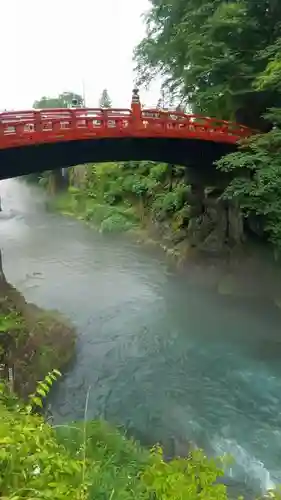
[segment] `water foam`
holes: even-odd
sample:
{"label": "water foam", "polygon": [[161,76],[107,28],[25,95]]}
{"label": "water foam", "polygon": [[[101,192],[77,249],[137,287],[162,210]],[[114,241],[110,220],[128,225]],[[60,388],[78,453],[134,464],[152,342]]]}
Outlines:
{"label": "water foam", "polygon": [[230,455],[234,458],[234,463],[225,470],[226,476],[243,482],[255,490],[260,490],[262,494],[266,494],[270,490],[275,489],[277,485],[274,481],[269,470],[267,469],[262,461],[258,459],[237,442],[233,439],[219,437],[215,437],[212,441],[211,445],[217,456]]}

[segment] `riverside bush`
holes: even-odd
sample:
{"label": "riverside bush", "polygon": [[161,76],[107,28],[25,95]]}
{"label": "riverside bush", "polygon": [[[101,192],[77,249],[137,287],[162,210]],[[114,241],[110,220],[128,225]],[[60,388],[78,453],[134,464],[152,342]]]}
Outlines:
{"label": "riverside bush", "polygon": [[[103,421],[87,421],[51,427],[42,417],[34,412],[43,405],[42,400],[48,393],[53,381],[57,378],[59,372],[53,371],[38,384],[37,389],[30,397],[28,405],[23,405],[16,397],[8,392],[4,383],[0,383],[0,491],[2,500],[39,499],[50,499],[61,500],[66,498],[76,500],[88,499],[97,500],[195,500],[227,500],[226,486],[216,483],[217,478],[223,475],[222,460],[207,458],[201,450],[194,451],[185,458],[175,458],[168,462],[164,460],[162,449],[156,446],[150,451],[143,448],[132,439],[126,438],[122,432]],[[271,492],[271,498],[280,498],[279,493]]]}
{"label": "riverside bush", "polygon": [[180,185],[176,187],[173,191],[161,193],[162,194],[157,195],[155,199],[152,204],[152,211],[157,218],[161,218],[180,211],[184,207],[186,203],[186,195],[189,189],[184,185]]}
{"label": "riverside bush", "polygon": [[[30,399],[30,403],[26,406],[21,405],[17,400],[8,394],[3,383],[0,384],[0,485],[1,499],[18,500],[23,498],[34,499],[48,498],[58,500],[65,498],[74,499],[85,498],[85,484],[82,480],[83,476],[83,463],[75,457],[71,457],[68,451],[57,441],[54,429],[44,422],[42,417],[32,413],[33,406],[38,404],[40,392],[36,394]],[[53,374],[49,374],[48,378],[52,380]],[[48,388],[48,381],[43,383]],[[47,394],[48,390],[41,389]]]}
{"label": "riverside bush", "polygon": [[185,459],[175,459],[169,462],[164,462],[161,448],[156,447],[150,452],[131,439],[126,438],[121,432],[102,421],[86,421],[53,428],[39,415],[33,412],[42,406],[42,400],[48,393],[52,383],[58,375],[57,371],[51,373],[37,386],[37,390],[30,396],[28,405],[21,404],[17,398],[9,393],[2,382],[0,386],[0,486],[1,498],[6,500],[33,499],[52,499],[59,500],[66,498],[78,500],[88,498],[95,500],[110,499],[130,500],[137,499],[151,500],[152,498],[169,500],[202,498],[212,500],[224,500],[226,496],[225,486],[213,484],[217,477],[222,474],[217,461],[207,459],[201,451]]}
{"label": "riverside bush", "polygon": [[67,215],[73,215],[77,218],[91,222],[102,232],[120,232],[130,230],[137,225],[143,227],[150,226],[150,220],[167,221],[166,229],[174,226],[174,217],[177,222],[177,228],[181,229],[188,226],[187,216],[181,218],[180,213],[183,208],[188,208],[187,195],[189,188],[186,184],[185,169],[174,165],[145,161],[137,162],[89,164],[83,166],[83,175],[78,180],[78,166],[72,168],[69,175],[69,182],[75,182],[75,185],[70,185],[67,192],[61,192],[50,201],[50,206]]}
{"label": "riverside bush", "polygon": [[132,228],[134,224],[123,215],[121,214],[116,213],[114,214],[102,221],[101,225],[100,226],[100,231],[103,232],[117,232],[126,231]]}

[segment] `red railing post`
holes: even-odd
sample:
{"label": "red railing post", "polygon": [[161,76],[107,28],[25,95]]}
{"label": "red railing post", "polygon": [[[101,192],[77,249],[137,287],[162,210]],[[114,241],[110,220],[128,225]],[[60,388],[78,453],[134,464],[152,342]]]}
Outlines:
{"label": "red railing post", "polygon": [[42,131],[42,126],[41,113],[38,109],[37,111],[34,111],[34,129],[35,133],[41,133]]}
{"label": "red railing post", "polygon": [[136,89],[133,89],[131,106],[132,114],[133,126],[136,128],[141,128],[142,126],[142,114],[140,101],[139,94],[139,90],[135,88]]}

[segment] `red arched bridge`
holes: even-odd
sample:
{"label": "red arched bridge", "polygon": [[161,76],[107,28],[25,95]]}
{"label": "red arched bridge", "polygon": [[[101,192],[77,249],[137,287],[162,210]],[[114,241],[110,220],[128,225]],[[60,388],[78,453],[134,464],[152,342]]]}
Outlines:
{"label": "red arched bridge", "polygon": [[158,161],[189,166],[210,165],[224,154],[234,150],[238,141],[252,134],[252,130],[244,126],[229,122],[212,118],[186,114],[175,111],[163,111],[156,109],[142,109],[137,92],[134,90],[131,109],[103,109],[89,108],[51,109],[4,112],[0,114],[0,179],[8,178],[60,167],[66,167],[89,162],[144,160]]}

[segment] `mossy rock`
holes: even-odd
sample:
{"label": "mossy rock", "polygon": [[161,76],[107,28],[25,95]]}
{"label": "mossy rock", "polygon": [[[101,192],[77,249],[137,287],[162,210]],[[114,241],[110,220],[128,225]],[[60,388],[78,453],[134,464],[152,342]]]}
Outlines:
{"label": "mossy rock", "polygon": [[[27,303],[22,295],[8,283],[1,285],[0,292],[0,318],[16,318],[12,324],[6,321],[5,342],[9,347],[5,354],[4,364],[14,368],[15,386],[16,392],[24,398],[34,390],[37,381],[44,378],[47,373],[55,368],[62,371],[74,357],[76,336],[74,327],[58,311],[45,311],[33,304]],[[13,341],[7,344],[7,335]]]}

